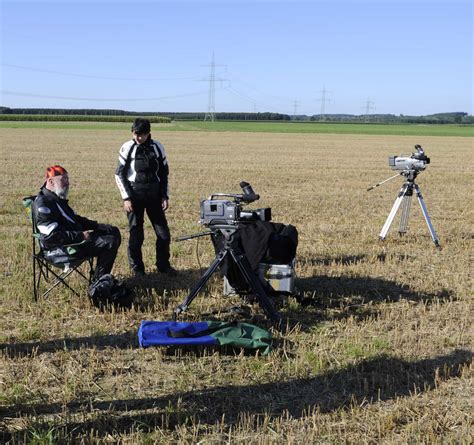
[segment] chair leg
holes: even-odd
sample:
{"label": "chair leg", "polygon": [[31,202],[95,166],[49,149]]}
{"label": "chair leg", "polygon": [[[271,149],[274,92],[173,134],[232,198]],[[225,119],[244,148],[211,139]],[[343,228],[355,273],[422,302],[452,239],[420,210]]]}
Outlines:
{"label": "chair leg", "polygon": [[[93,262],[93,258],[88,259],[89,268],[88,275],[80,270],[81,264],[78,264],[60,273],[56,273],[50,265],[40,257],[33,255],[33,293],[35,302],[46,296],[55,288],[59,285],[62,284],[77,296],[81,295],[65,281],[73,272],[77,272],[90,285],[92,281],[94,273]],[[42,279],[50,286],[42,293],[40,292]],[[54,277],[54,281],[49,279]],[[50,277],[49,274],[53,275]]]}
{"label": "chair leg", "polygon": [[95,273],[94,264],[94,259],[93,257],[88,260],[89,264],[89,285],[91,285],[92,284]]}
{"label": "chair leg", "polygon": [[72,268],[65,272],[64,272],[60,274],[56,274],[53,270],[48,270],[57,278],[48,290],[42,294],[42,298],[46,296],[48,294],[56,287],[60,284],[62,284],[72,291],[76,296],[80,296],[80,294],[71,287],[65,280],[65,279],[75,271],[78,272],[76,268]]}
{"label": "chair leg", "polygon": [[41,258],[34,255],[32,255],[33,267],[33,289],[34,299],[36,303],[39,300],[41,285],[42,278],[46,283],[49,280],[48,267]]}
{"label": "chair leg", "polygon": [[89,265],[89,269],[88,276],[87,276],[79,270],[79,267],[75,268],[76,272],[80,275],[87,281],[88,281],[89,285],[92,284],[94,273],[93,262],[93,258],[91,258],[87,260]]}
{"label": "chair leg", "polygon": [[38,298],[38,292],[39,284],[41,277],[41,272],[39,273],[38,280],[38,284],[37,281],[36,273],[37,269],[37,265],[36,262],[37,262],[36,258],[32,255],[33,276],[32,274],[33,282],[33,289],[34,301],[37,302]]}

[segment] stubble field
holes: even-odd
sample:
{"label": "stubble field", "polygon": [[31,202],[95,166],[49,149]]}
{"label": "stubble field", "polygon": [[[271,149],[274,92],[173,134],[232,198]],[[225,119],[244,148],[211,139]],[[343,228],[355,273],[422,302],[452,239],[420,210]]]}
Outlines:
{"label": "stubble field", "polygon": [[[473,139],[468,137],[186,132],[159,131],[154,134],[166,147],[171,170],[170,179],[171,197],[168,218],[173,237],[199,231],[199,201],[214,192],[239,193],[239,181],[248,181],[261,196],[258,207],[272,207],[274,221],[294,224],[299,230],[297,295],[280,308],[289,328],[283,332],[274,331],[274,350],[267,358],[238,351],[143,349],[137,347],[136,331],[141,320],[167,320],[214,255],[209,240],[201,239],[196,257],[196,240],[172,244],[172,263],[180,272],[178,277],[163,279],[153,273],[154,237],[147,224],[144,249],[148,277],[140,282],[129,280],[136,288],[136,302],[132,310],[100,312],[89,304],[84,286],[81,299],[62,289],[35,303],[31,291],[31,230],[20,200],[40,189],[45,166],[59,162],[71,173],[70,203],[78,214],[120,227],[123,239],[113,274],[128,280],[126,220],[114,179],[118,148],[130,136],[126,130],[104,130],[2,129],[0,209],[1,273],[0,392],[0,442],[17,443],[402,443],[472,443],[472,280],[472,233]],[[377,238],[402,183],[402,177],[368,193],[365,188],[392,175],[386,157],[411,152],[417,143],[425,148],[432,164],[417,178],[443,250],[436,250],[417,204],[414,200],[407,235],[399,239],[397,219],[383,244]],[[204,320],[203,314],[239,303],[238,299],[222,297],[222,281],[216,276],[183,317],[187,320]],[[270,328],[258,306],[252,308],[251,323]],[[227,320],[233,316],[222,312],[216,319]]]}

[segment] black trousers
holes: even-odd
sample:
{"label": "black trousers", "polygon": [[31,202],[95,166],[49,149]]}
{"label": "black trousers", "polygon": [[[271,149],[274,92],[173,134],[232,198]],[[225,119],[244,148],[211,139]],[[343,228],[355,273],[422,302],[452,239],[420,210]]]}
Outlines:
{"label": "black trousers", "polygon": [[128,258],[131,269],[135,272],[144,272],[145,269],[142,257],[142,247],[144,239],[144,231],[143,227],[144,221],[144,213],[146,212],[156,234],[156,266],[159,271],[166,271],[170,266],[169,257],[170,259],[170,233],[166,217],[161,205],[161,198],[149,199],[142,199],[133,197],[132,201],[133,211],[128,213],[129,231],[130,235],[128,249]]}
{"label": "black trousers", "polygon": [[71,255],[72,259],[79,259],[91,256],[97,257],[97,262],[95,272],[93,279],[95,280],[101,277],[102,275],[110,273],[114,264],[118,249],[121,243],[121,235],[119,229],[114,226],[104,225],[104,228],[100,228],[91,232],[91,239],[80,246],[77,253]]}

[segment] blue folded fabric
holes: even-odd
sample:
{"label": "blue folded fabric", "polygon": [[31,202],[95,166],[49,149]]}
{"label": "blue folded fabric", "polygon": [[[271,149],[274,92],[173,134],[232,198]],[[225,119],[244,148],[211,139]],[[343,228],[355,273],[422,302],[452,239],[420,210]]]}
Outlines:
{"label": "blue folded fabric", "polygon": [[156,321],[142,321],[138,331],[138,339],[140,347],[175,345],[219,345],[217,338],[205,333],[209,328],[209,322],[176,322],[166,321],[162,322]]}
{"label": "blue folded fabric", "polygon": [[271,333],[264,329],[248,323],[211,321],[193,322],[151,321],[142,321],[138,331],[138,338],[140,347],[159,346],[182,345],[213,345],[241,347],[246,349],[259,350],[263,356],[270,353],[271,349]]}

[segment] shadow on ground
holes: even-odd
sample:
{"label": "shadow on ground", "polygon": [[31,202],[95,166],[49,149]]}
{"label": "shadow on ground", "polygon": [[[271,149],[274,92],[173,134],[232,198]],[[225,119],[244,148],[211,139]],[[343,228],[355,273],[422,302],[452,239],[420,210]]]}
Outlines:
{"label": "shadow on ground", "polygon": [[388,259],[398,261],[408,261],[415,258],[412,256],[400,254],[387,254],[383,252],[373,258],[369,258],[369,256],[364,254],[354,255],[323,256],[318,256],[311,258],[306,258],[298,259],[298,263],[302,265],[321,266],[330,266],[339,265],[348,266],[367,262],[374,259],[380,262],[386,262]]}
{"label": "shadow on ground", "polygon": [[296,298],[299,304],[299,308],[282,308],[282,315],[292,319],[300,319],[307,324],[313,324],[322,320],[331,319],[341,319],[352,317],[360,319],[377,314],[381,311],[376,305],[380,303],[392,303],[405,300],[415,303],[422,303],[429,305],[436,302],[443,303],[454,300],[455,296],[450,290],[442,289],[434,293],[418,292],[412,289],[407,285],[401,284],[394,281],[366,276],[358,277],[331,277],[322,275],[306,278],[297,279],[296,284],[298,291]]}
{"label": "shadow on ground", "polygon": [[472,363],[472,352],[467,350],[456,350],[449,354],[413,362],[384,356],[364,361],[345,368],[324,373],[313,378],[236,386],[222,386],[149,398],[97,401],[88,398],[66,404],[58,403],[12,406],[0,408],[0,417],[12,419],[32,415],[36,416],[58,414],[59,418],[68,419],[76,413],[83,417],[87,413],[93,414],[94,420],[69,421],[57,423],[49,418],[20,431],[3,433],[3,439],[20,441],[28,437],[29,431],[47,431],[54,427],[57,436],[80,439],[94,431],[98,438],[113,437],[132,431],[150,432],[158,428],[172,430],[177,426],[192,419],[195,424],[215,424],[224,421],[228,426],[237,422],[242,415],[254,415],[253,421],[257,422],[261,416],[278,417],[287,412],[296,419],[317,409],[324,414],[355,406],[409,396],[414,392],[418,394],[432,390],[440,382],[459,377],[463,367]]}
{"label": "shadow on ground", "polygon": [[[362,276],[341,276],[333,277],[325,275],[312,276],[314,277],[296,278],[296,284],[297,290],[296,294],[297,306],[287,307],[282,306],[281,311],[283,316],[294,322],[299,321],[304,325],[311,325],[324,320],[344,319],[350,317],[361,319],[371,316],[377,315],[380,311],[379,303],[392,303],[404,300],[414,303],[422,303],[429,305],[436,303],[444,303],[455,300],[454,293],[444,288],[432,293],[413,290],[409,285],[378,277]],[[304,263],[323,266],[340,265],[348,266],[367,261],[367,255],[348,255],[350,256],[318,257],[304,260]],[[391,261],[409,261],[411,257],[404,255],[391,255]],[[384,262],[388,259],[385,254],[381,254],[375,259],[380,262]]]}
{"label": "shadow on ground", "polygon": [[58,351],[71,350],[76,350],[88,348],[94,348],[100,350],[107,348],[127,349],[136,347],[138,343],[136,339],[136,331],[130,331],[122,334],[99,336],[95,336],[71,338],[66,338],[47,341],[8,343],[0,343],[0,352],[11,358],[17,358],[45,353],[53,353]]}
{"label": "shadow on ground", "polygon": [[135,293],[135,306],[140,310],[147,310],[153,307],[156,303],[156,297],[168,294],[176,294],[185,295],[199,280],[203,272],[198,269],[181,269],[176,276],[169,276],[165,274],[157,273],[149,273],[143,278],[128,278],[123,281]]}

